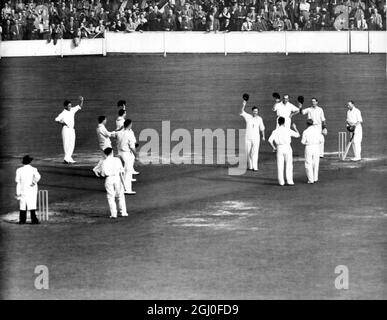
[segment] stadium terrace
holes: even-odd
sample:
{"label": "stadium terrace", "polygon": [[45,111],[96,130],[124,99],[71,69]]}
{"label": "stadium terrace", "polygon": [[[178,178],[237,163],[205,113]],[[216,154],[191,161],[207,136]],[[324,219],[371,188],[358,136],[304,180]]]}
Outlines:
{"label": "stadium terrace", "polygon": [[76,45],[83,38],[94,38],[103,37],[105,31],[124,32],[167,31],[196,31],[209,32],[250,31],[286,31],[372,30],[386,30],[386,0],[349,1],[337,0],[290,0],[286,1],[264,0],[163,0],[159,1],[135,0],[70,0],[64,1],[30,0],[12,0],[2,2],[0,30],[2,41],[44,39],[55,44],[59,38],[72,39]]}

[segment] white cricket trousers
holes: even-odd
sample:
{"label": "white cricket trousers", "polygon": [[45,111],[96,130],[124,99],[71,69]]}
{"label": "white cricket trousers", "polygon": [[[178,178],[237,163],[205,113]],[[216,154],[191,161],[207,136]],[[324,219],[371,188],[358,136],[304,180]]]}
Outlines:
{"label": "white cricket trousers", "polygon": [[258,170],[259,146],[260,148],[260,139],[247,139],[246,142],[246,148],[248,163],[248,169]]}
{"label": "white cricket trousers", "polygon": [[277,148],[277,169],[278,181],[280,185],[284,185],[285,184],[284,177],[284,166],[285,168],[286,176],[286,180],[288,184],[293,184],[293,158],[292,149],[290,145],[279,145]]}
{"label": "white cricket trousers", "polygon": [[119,151],[118,154],[124,163],[124,176],[125,188],[127,192],[132,192],[132,179],[133,167],[135,158],[132,152],[130,150],[129,152],[123,151]]}
{"label": "white cricket trousers", "polygon": [[106,177],[105,182],[105,187],[107,194],[107,198],[110,210],[110,213],[112,217],[117,217],[117,213],[116,198],[118,201],[118,207],[121,214],[126,214],[126,205],[123,187],[119,176],[109,176],[111,177]]}
{"label": "white cricket trousers", "polygon": [[73,152],[75,147],[75,139],[76,137],[74,128],[70,128],[66,126],[62,126],[62,135],[64,154],[64,160],[68,162],[70,162],[74,161],[72,157]]}
{"label": "white cricket trousers", "polygon": [[320,158],[320,148],[321,144],[315,144],[313,145],[306,145],[305,148],[305,164],[306,174],[309,182],[313,183],[317,181],[318,181],[319,166]]}
{"label": "white cricket trousers", "polygon": [[355,127],[355,128],[353,141],[352,146],[354,154],[355,159],[360,160],[361,158],[361,149],[362,137],[363,133],[362,131],[362,127],[360,124]]}

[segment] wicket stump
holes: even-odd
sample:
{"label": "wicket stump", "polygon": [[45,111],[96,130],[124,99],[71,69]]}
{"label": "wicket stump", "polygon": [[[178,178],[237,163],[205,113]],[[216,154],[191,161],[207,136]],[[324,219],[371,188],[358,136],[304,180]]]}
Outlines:
{"label": "wicket stump", "polygon": [[43,221],[47,221],[49,220],[48,205],[48,190],[39,190],[38,195],[38,215],[40,220]]}
{"label": "wicket stump", "polygon": [[344,160],[343,159],[345,152],[347,144],[347,132],[339,132],[338,135],[338,155],[340,160]]}

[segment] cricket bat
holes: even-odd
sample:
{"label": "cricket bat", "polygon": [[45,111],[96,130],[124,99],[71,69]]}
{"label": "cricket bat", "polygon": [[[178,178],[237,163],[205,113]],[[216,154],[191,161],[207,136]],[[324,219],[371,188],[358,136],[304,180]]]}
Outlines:
{"label": "cricket bat", "polygon": [[120,173],[119,176],[120,176],[120,180],[122,184],[122,186],[124,190],[125,193],[127,191],[125,185],[124,177],[123,173]]}
{"label": "cricket bat", "polygon": [[353,142],[353,139],[355,134],[353,133],[351,138],[349,142],[346,147],[345,152],[342,159],[343,161],[345,160],[351,146]]}

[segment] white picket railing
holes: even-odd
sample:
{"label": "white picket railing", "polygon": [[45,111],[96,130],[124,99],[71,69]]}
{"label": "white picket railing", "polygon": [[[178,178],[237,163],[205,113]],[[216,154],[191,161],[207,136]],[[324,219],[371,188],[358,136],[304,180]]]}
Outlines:
{"label": "white picket railing", "polygon": [[122,33],[106,32],[105,38],[95,39],[83,39],[76,48],[71,40],[59,40],[56,45],[43,40],[15,41],[0,41],[0,57],[47,56],[93,55],[105,55],[109,53],[129,53],[142,54],[151,53],[158,54],[179,53],[219,53],[223,54],[234,53],[359,53],[387,53],[387,33],[382,31],[350,31],[326,32],[322,31],[314,32],[283,32],[245,32],[215,33],[193,32],[148,32]]}

